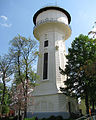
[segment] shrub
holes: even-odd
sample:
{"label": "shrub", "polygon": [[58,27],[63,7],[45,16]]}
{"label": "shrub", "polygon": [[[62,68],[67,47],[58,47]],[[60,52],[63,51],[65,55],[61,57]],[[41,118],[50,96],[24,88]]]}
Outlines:
{"label": "shrub", "polygon": [[62,116],[58,116],[57,115],[56,120],[64,120]]}
{"label": "shrub", "polygon": [[55,116],[51,116],[46,120],[56,120],[56,117]]}
{"label": "shrub", "polygon": [[34,117],[30,118],[26,118],[23,120],[38,120],[38,118],[37,117]]}

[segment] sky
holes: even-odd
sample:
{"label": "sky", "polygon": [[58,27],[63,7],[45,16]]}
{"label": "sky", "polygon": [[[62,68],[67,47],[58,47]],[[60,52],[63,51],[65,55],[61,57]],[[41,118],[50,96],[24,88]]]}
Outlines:
{"label": "sky", "polygon": [[67,51],[68,49],[71,45],[72,41],[81,34],[87,35],[90,30],[91,30],[93,25],[96,20],[96,0],[0,0],[0,55],[6,54],[8,51],[9,45],[9,41],[19,34],[22,36],[27,37],[27,38],[30,37],[33,39],[35,39],[33,33],[33,26],[34,28],[33,19],[33,15],[34,15],[36,11],[45,6],[54,5],[56,5],[63,8],[68,11],[71,16],[71,22],[70,24],[72,29],[72,33],[71,37],[67,40],[66,41],[66,47]]}

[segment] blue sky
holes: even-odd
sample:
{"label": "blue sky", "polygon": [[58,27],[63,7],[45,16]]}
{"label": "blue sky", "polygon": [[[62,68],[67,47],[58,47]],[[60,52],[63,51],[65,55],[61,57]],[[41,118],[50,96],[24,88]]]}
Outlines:
{"label": "blue sky", "polygon": [[[33,21],[33,16],[36,11],[42,7],[43,7],[50,4],[54,5],[56,4],[56,0],[0,0],[0,55],[7,53],[9,45],[9,41],[13,39],[17,34],[19,34],[23,36],[28,37],[30,36],[33,40],[34,38],[33,33],[33,29],[34,25],[32,19]],[[57,0],[57,5],[65,9],[70,13],[72,21],[71,19],[71,22],[72,34],[70,38],[66,41],[66,48],[67,50],[69,46],[70,48],[71,43],[78,35],[82,33],[86,35],[88,34],[88,33],[91,29],[93,25],[96,20],[96,0]]]}

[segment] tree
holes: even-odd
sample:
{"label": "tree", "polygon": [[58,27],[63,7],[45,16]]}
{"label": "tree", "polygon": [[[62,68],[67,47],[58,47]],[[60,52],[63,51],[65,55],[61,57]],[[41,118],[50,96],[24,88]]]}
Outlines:
{"label": "tree", "polygon": [[[28,87],[27,91],[28,89],[27,94],[27,96],[24,95],[24,91],[23,84],[21,83],[16,85],[15,81],[12,85],[11,90],[11,95],[10,93],[11,97],[11,102],[10,107],[17,112],[18,112],[18,118],[20,118],[22,112],[22,116],[23,115],[25,108],[25,97],[27,97],[27,103],[29,103],[30,99],[32,98],[33,101],[32,91],[33,93],[35,83],[33,83],[30,81],[29,80],[27,85]],[[29,104],[27,104],[27,108],[28,106]],[[34,76],[35,75],[31,76],[34,77]],[[33,102],[32,100],[31,102]]]}
{"label": "tree", "polygon": [[11,94],[10,92],[11,98],[11,102],[10,107],[16,112],[18,112],[18,118],[20,119],[21,114],[19,113],[24,112],[24,107],[25,109],[24,105],[25,107],[25,100],[24,91],[22,83],[18,85],[17,85],[13,83],[11,89]]}
{"label": "tree", "polygon": [[[91,61],[89,65],[88,63],[87,69],[87,73],[92,76],[92,82],[93,80],[90,90],[90,102],[92,106],[93,113],[94,113],[94,109],[96,104],[96,86],[95,88],[96,84],[95,85],[94,81],[96,78],[96,59],[93,60],[95,61]],[[90,38],[96,39],[96,23],[95,21],[93,26],[92,29],[88,34]],[[94,94],[93,95],[93,93],[94,93]]]}
{"label": "tree", "polygon": [[3,84],[0,80],[0,117],[2,112],[1,102],[3,91]]}
{"label": "tree", "polygon": [[34,65],[36,58],[38,54],[37,48],[38,50],[37,43],[36,41],[31,39],[32,38],[28,38],[28,39],[19,35],[18,36],[13,38],[14,39],[10,42],[11,44],[10,51],[10,55],[13,59],[13,63],[12,63],[14,67],[13,70],[14,68],[14,75],[15,79],[14,77],[17,87],[20,84],[22,84],[23,88],[25,105],[24,104],[25,109],[24,107],[24,114],[26,118],[27,108],[27,106],[28,86],[30,82],[28,81],[32,80],[32,82],[30,83],[32,83],[34,79],[29,79],[31,78],[30,75],[32,75],[33,69],[32,69]]}
{"label": "tree", "polygon": [[83,69],[85,70],[86,76],[90,79],[89,90],[89,99],[90,107],[92,104],[92,111],[94,114],[96,100],[96,56],[94,56],[94,60],[89,60],[86,65],[84,65]]}
{"label": "tree", "polygon": [[[96,40],[94,39],[89,39],[88,36],[85,36],[81,34],[78,38],[74,38],[76,39],[72,42],[71,48],[68,49],[68,55],[66,57],[68,61],[67,62],[66,67],[64,72],[61,68],[60,71],[61,69],[61,74],[66,75],[67,75],[67,77],[66,81],[64,81],[65,86],[66,84],[66,88],[61,88],[61,89],[64,93],[68,95],[77,97],[78,98],[80,97],[85,99],[86,111],[87,115],[89,112],[89,99],[88,101],[90,90],[93,86],[92,82],[93,78],[92,74],[89,74],[88,70],[87,72],[88,66],[91,63],[89,62],[93,62],[95,57],[96,57]],[[96,83],[96,79],[94,79],[95,84]]]}
{"label": "tree", "polygon": [[8,108],[8,91],[6,83],[11,79],[9,78],[12,74],[12,70],[11,61],[10,57],[8,55],[5,55],[1,57],[0,55],[0,80],[1,78],[0,87],[1,85],[0,90],[0,97],[1,111],[2,115],[4,112],[5,114],[7,109],[5,108]]}

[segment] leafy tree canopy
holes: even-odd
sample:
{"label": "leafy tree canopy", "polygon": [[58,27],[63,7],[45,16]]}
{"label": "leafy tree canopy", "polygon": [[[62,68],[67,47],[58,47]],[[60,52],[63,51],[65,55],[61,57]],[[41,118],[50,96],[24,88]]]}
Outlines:
{"label": "leafy tree canopy", "polygon": [[[67,86],[65,88],[61,88],[61,89],[64,93],[68,95],[77,97],[86,98],[86,100],[84,101],[88,102],[88,96],[91,91],[90,90],[90,89],[95,88],[96,82],[96,71],[95,69],[96,67],[94,67],[96,55],[96,39],[91,39],[87,36],[85,36],[81,34],[79,37],[75,38],[75,39],[72,43],[71,48],[68,49],[68,55],[66,57],[68,61],[67,62],[66,67],[64,72],[60,67],[61,73],[61,74],[66,75],[67,75],[67,78],[65,82],[64,80],[64,84]],[[95,71],[93,73],[93,67]],[[87,102],[86,104],[88,104]],[[88,113],[88,110],[87,111]]]}

